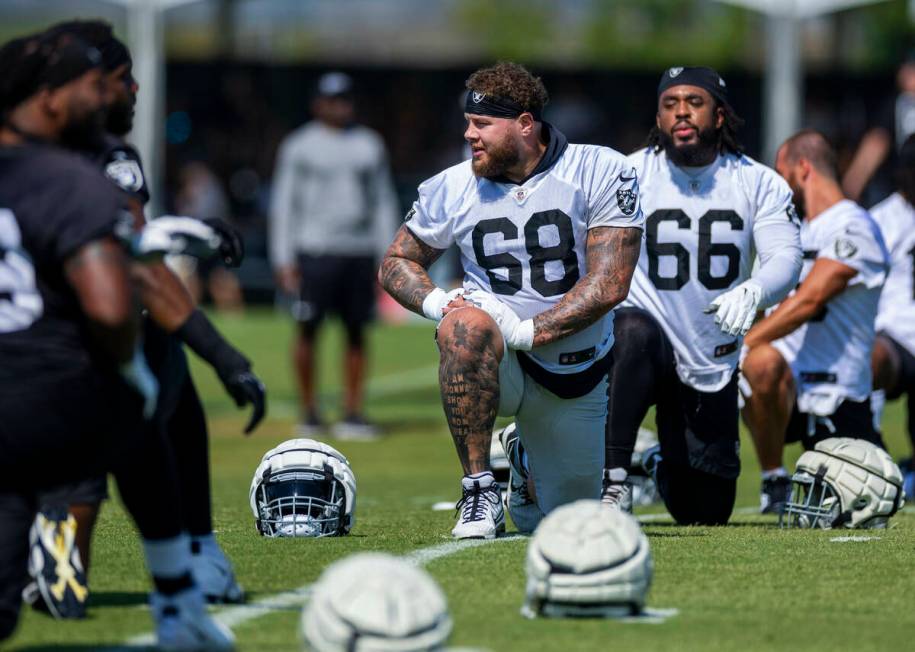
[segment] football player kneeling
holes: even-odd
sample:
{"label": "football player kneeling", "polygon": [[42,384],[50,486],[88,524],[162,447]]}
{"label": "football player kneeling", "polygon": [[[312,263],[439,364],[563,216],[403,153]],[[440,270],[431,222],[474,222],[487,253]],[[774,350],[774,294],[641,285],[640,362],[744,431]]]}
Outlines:
{"label": "football player kneeling", "polygon": [[305,649],[320,652],[394,651],[403,652],[442,650],[453,628],[445,596],[437,584],[425,571],[391,555],[376,553],[359,553],[332,564],[321,575],[302,614],[301,628]]}
{"label": "football player kneeling", "polygon": [[611,508],[597,500],[580,500],[555,509],[540,522],[529,544],[526,563],[527,581],[525,602],[521,611],[525,617],[616,617],[636,615],[642,611],[651,582],[653,569],[648,540],[635,518],[628,514]]}
{"label": "football player kneeling", "polygon": [[329,445],[311,439],[299,438],[286,441],[264,455],[252,481],[249,498],[258,531],[265,537],[317,537],[346,535],[354,523],[356,487],[355,477],[347,459],[338,451]]}
{"label": "football player kneeling", "polygon": [[903,477],[899,468],[885,450],[867,441],[851,438],[830,438],[817,443],[815,448],[802,454],[797,463],[795,472],[791,479],[791,494],[780,522],[783,527],[819,528],[884,528],[889,518],[901,508],[905,499],[902,487]]}

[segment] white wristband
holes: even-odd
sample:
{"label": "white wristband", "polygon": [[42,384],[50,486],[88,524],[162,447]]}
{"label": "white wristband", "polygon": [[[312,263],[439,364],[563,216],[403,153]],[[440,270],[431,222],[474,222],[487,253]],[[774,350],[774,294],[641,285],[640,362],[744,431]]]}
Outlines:
{"label": "white wristband", "polygon": [[446,298],[447,294],[443,289],[437,287],[425,297],[422,305],[422,309],[424,316],[431,320],[438,322],[443,318],[442,309],[445,307],[443,303]]}
{"label": "white wristband", "polygon": [[534,324],[533,319],[528,319],[521,322],[515,331],[513,339],[514,341],[514,348],[519,350],[528,351],[533,348],[534,331]]}

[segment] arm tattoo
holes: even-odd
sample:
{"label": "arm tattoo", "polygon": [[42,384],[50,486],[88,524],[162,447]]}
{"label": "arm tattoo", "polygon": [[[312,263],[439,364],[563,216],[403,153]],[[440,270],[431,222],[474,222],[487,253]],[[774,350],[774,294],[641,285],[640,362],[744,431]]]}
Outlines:
{"label": "arm tattoo", "polygon": [[445,251],[434,248],[421,241],[405,226],[401,226],[383,259],[379,273],[379,280],[386,291],[396,300],[407,309],[422,314],[422,303],[426,296],[436,287],[429,277],[427,270]]}
{"label": "arm tattoo", "polygon": [[562,298],[555,306],[534,317],[534,346],[544,345],[576,333],[597,321],[627,296],[632,276],[640,253],[642,230],[634,227],[597,227],[588,231],[587,250],[587,261],[588,271]]}

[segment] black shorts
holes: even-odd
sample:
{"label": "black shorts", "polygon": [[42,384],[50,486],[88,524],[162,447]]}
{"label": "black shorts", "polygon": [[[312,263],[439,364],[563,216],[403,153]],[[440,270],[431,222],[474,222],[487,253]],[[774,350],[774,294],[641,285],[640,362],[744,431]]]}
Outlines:
{"label": "black shorts", "polygon": [[800,442],[806,450],[812,450],[819,441],[834,437],[848,437],[865,440],[885,448],[880,434],[874,427],[870,399],[859,402],[844,400],[829,417],[817,417],[800,411],[796,401],[787,427],[785,443]]}
{"label": "black shorts", "polygon": [[877,335],[887,344],[892,347],[900,363],[899,374],[896,385],[891,392],[887,391],[886,396],[887,400],[895,400],[899,398],[904,394],[915,392],[915,357],[902,345],[886,333],[881,331]]}
{"label": "black shorts", "polygon": [[737,377],[736,372],[726,386],[715,392],[701,392],[683,383],[677,377],[668,381],[663,391],[659,392],[656,408],[656,419],[659,441],[662,448],[662,456],[666,463],[677,463],[724,479],[736,479],[740,472],[739,443],[739,416],[737,402]]}
{"label": "black shorts", "polygon": [[38,504],[40,508],[53,505],[72,505],[77,504],[82,505],[99,504],[109,497],[107,486],[107,475],[99,475],[97,476],[44,491],[39,496]]}
{"label": "black shorts", "polygon": [[374,257],[368,256],[311,255],[300,254],[297,258],[301,280],[300,299],[295,305],[294,315],[298,321],[304,324],[318,324],[328,312],[339,315],[346,326],[359,326],[372,321],[375,313],[375,283],[377,267]]}

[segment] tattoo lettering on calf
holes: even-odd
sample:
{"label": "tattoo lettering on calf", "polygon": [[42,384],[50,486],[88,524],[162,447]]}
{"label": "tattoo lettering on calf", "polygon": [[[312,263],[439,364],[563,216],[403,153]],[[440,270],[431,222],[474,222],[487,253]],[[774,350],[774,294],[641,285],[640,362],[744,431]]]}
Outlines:
{"label": "tattoo lettering on calf", "polygon": [[436,287],[428,275],[427,270],[445,251],[436,249],[426,244],[413,235],[406,227],[402,226],[385,255],[380,268],[379,281],[387,292],[404,307],[415,312],[421,313],[423,300]]}
{"label": "tattoo lettering on calf", "polygon": [[445,336],[441,331],[438,342],[441,353],[439,377],[443,408],[463,470],[465,475],[489,470],[489,448],[499,400],[498,370],[499,362],[496,351],[493,331],[456,321]]}
{"label": "tattoo lettering on calf", "polygon": [[534,346],[544,345],[581,331],[601,318],[627,296],[633,273],[638,260],[641,244],[642,229],[636,228],[596,227],[588,232],[586,257],[588,270],[555,306],[534,317]]}

